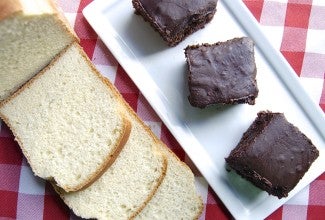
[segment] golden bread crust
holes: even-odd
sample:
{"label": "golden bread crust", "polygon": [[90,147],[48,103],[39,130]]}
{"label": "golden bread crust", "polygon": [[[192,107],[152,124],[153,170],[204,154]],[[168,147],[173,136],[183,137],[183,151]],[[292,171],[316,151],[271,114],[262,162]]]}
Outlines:
{"label": "golden bread crust", "polygon": [[23,11],[22,4],[21,6],[20,0],[7,0],[3,1],[4,0],[0,1],[0,21],[6,18],[21,12]]}
{"label": "golden bread crust", "polygon": [[[3,0],[1,1],[0,2],[0,22],[5,19],[19,15],[24,13],[25,9],[23,5],[20,0]],[[79,38],[71,27],[68,21],[64,15],[62,11],[60,11],[55,2],[51,0],[41,0],[44,1],[48,5],[50,10],[46,13],[48,14],[52,14],[56,15],[57,21],[62,24],[66,31],[68,33],[77,41],[79,42]]]}

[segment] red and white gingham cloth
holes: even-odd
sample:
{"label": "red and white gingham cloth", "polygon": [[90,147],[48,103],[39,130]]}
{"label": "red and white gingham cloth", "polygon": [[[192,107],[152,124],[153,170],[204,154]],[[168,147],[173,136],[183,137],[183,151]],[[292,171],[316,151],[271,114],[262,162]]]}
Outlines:
{"label": "red and white gingham cloth", "polygon": [[[318,103],[325,112],[325,0],[244,0],[244,2],[258,21],[275,48],[280,50],[296,72],[306,90],[316,103]],[[196,185],[204,201],[205,207],[201,219],[231,219],[230,214],[210,188],[205,180],[197,171],[180,146],[151,108],[137,88],[85,20],[81,12],[84,7],[93,0],[58,0],[59,5],[74,28],[81,41],[81,45],[97,67],[104,75],[111,79],[123,96],[137,113],[172,150],[191,167],[196,175]],[[38,178],[34,177],[9,129],[2,122],[0,136],[0,219],[77,219],[52,190],[50,185]],[[270,216],[266,219],[325,219],[325,173],[318,178]]]}

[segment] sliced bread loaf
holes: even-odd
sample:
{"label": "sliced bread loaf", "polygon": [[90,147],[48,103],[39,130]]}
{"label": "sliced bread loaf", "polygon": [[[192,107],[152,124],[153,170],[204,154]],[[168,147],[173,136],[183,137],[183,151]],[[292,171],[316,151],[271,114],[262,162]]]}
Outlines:
{"label": "sliced bread loaf", "polygon": [[161,150],[164,152],[168,159],[168,165],[166,175],[154,196],[142,211],[134,218],[137,220],[143,220],[147,219],[154,220],[158,220],[162,219],[166,220],[185,219],[198,219],[202,213],[203,207],[202,199],[197,195],[194,180],[194,176],[192,172],[186,164],[179,160],[180,159],[161,142]]}
{"label": "sliced bread loaf", "polygon": [[67,191],[74,191],[79,190],[95,181],[114,161],[126,142],[130,132],[130,123],[123,114],[123,110],[120,106],[120,99],[112,85],[105,80],[95,69],[86,55],[77,43],[74,43],[67,48],[48,66],[9,98],[0,104],[0,116],[12,130],[18,142],[32,169],[37,176],[47,179],[53,179],[57,185]]}
{"label": "sliced bread loaf", "polygon": [[131,133],[128,141],[119,156],[114,163],[100,178],[87,188],[77,192],[66,193],[61,190],[56,189],[66,204],[73,210],[75,214],[84,218],[109,219],[130,219],[139,213],[153,196],[164,177],[167,167],[167,161],[164,155],[159,152],[159,145],[155,138],[150,131],[129,107],[127,107],[129,119],[132,123]]}
{"label": "sliced bread loaf", "polygon": [[52,1],[48,0],[1,0],[0,3],[0,85],[0,102],[6,98],[47,65],[57,54],[74,41],[78,40],[72,29],[71,29],[63,16],[58,11]]}

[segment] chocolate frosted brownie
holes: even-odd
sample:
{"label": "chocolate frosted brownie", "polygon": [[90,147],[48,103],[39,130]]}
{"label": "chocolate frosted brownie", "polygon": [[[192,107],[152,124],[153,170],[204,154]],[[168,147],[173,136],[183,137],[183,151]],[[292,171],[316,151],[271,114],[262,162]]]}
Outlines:
{"label": "chocolate frosted brownie", "polygon": [[235,38],[224,42],[220,42],[213,44],[207,44],[188,46],[185,50],[185,54],[187,61],[189,74],[188,78],[189,92],[190,90],[189,100],[192,106],[203,108],[212,104],[228,104],[247,103],[253,105],[258,94],[258,90],[256,80],[256,68],[254,54],[254,43],[249,37],[245,37],[241,38]]}
{"label": "chocolate frosted brownie", "polygon": [[132,0],[133,7],[135,8],[137,14],[139,14],[143,17],[145,21],[149,22],[154,29],[159,32],[163,39],[167,42],[169,46],[175,46],[180,42],[186,37],[199,29],[203,28],[205,24],[209,22],[213,17],[216,11],[217,0],[202,0],[198,1],[194,0]]}
{"label": "chocolate frosted brownie", "polygon": [[238,174],[250,181],[255,185],[270,194],[279,197],[277,198],[287,197],[289,192],[294,188],[307,171],[316,158],[319,156],[319,152],[309,139],[294,126],[288,122],[282,113],[260,112],[254,122],[244,134],[236,148],[232,150],[226,161],[230,167],[234,169]]}

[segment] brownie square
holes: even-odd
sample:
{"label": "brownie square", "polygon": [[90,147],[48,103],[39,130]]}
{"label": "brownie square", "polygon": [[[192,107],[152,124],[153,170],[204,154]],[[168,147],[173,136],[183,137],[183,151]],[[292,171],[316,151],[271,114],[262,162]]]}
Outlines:
{"label": "brownie square", "polygon": [[288,122],[282,113],[263,112],[259,112],[257,117],[248,130],[244,133],[242,138],[236,148],[232,150],[229,156],[225,159],[230,168],[234,169],[240,175],[251,182],[256,186],[272,195],[279,197],[277,198],[287,197],[289,192],[293,189],[308,170],[311,165],[319,155],[319,152],[308,137],[299,131],[297,127]]}
{"label": "brownie square", "polygon": [[194,0],[132,0],[132,4],[136,11],[136,14],[140,14],[144,19],[145,21],[149,22],[154,29],[159,32],[162,37],[167,43],[170,46],[174,46],[176,45],[189,35],[198,30],[204,27],[206,23],[210,22],[216,12],[217,0],[202,0],[198,1]]}
{"label": "brownie square", "polygon": [[258,90],[256,80],[256,67],[254,55],[254,43],[249,37],[244,37],[242,38],[235,38],[224,42],[220,42],[213,44],[206,44],[189,46],[185,48],[185,54],[187,62],[188,70],[189,101],[192,106],[202,108],[214,104],[232,104],[247,103],[253,105],[258,94]]}

